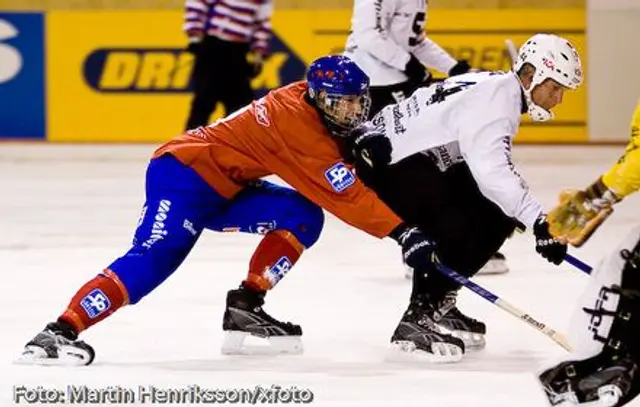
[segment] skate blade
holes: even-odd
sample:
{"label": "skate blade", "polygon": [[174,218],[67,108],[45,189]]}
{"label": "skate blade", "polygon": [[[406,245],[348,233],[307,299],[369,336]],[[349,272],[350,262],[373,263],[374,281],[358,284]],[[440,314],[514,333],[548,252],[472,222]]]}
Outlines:
{"label": "skate blade", "polygon": [[224,336],[221,353],[225,355],[265,355],[288,354],[299,354],[303,353],[303,348],[300,336],[276,336],[263,338],[252,335],[246,332],[238,331],[225,331]]}
{"label": "skate blade", "polygon": [[539,382],[539,386],[549,402],[555,407],[613,407],[617,405],[623,395],[621,390],[618,386],[612,385],[607,385],[603,386],[598,389],[598,399],[596,400],[579,402],[574,392],[569,392],[560,394],[556,393],[552,396],[548,395],[544,387]]}
{"label": "skate blade", "polygon": [[435,342],[431,344],[431,353],[417,348],[415,344],[411,341],[393,341],[391,344],[390,358],[401,361],[423,361],[436,364],[455,363],[460,361],[463,356],[463,352],[461,348],[453,344],[441,342]]}
{"label": "skate blade", "polygon": [[59,358],[50,358],[43,349],[36,346],[26,346],[23,352],[13,363],[17,365],[30,365],[53,366],[86,366],[91,357],[86,351],[72,347],[66,346],[62,346],[58,352]]}
{"label": "skate blade", "polygon": [[599,406],[606,407],[612,407],[619,404],[618,403],[623,394],[622,390],[616,385],[609,384],[601,387],[598,390],[598,398]]}
{"label": "skate blade", "polygon": [[485,336],[483,334],[466,331],[462,331],[457,330],[448,332],[453,336],[463,341],[465,345],[465,349],[470,350],[481,350],[485,348],[486,344]]}
{"label": "skate blade", "polygon": [[476,273],[476,275],[494,275],[505,274],[510,271],[508,267],[504,261],[494,261],[490,260],[489,262]]}

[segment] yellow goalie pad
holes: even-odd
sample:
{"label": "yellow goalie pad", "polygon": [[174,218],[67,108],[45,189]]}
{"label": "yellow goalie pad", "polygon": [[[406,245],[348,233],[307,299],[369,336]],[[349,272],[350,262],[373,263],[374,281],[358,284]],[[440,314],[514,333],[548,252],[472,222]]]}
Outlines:
{"label": "yellow goalie pad", "polygon": [[550,211],[547,215],[547,219],[550,233],[556,238],[575,247],[579,247],[583,245],[595,231],[613,211],[612,205],[597,207],[591,204],[586,192],[581,190],[565,190],[560,195],[559,204]]}

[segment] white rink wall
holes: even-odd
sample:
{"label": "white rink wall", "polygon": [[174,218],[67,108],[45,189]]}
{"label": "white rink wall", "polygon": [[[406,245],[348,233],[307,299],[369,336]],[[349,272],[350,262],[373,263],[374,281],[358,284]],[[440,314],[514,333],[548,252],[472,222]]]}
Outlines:
{"label": "white rink wall", "polygon": [[588,59],[585,72],[589,90],[587,108],[588,112],[589,140],[601,142],[623,142],[629,139],[629,127],[632,113],[640,100],[640,52],[640,0],[587,0],[587,19]]}

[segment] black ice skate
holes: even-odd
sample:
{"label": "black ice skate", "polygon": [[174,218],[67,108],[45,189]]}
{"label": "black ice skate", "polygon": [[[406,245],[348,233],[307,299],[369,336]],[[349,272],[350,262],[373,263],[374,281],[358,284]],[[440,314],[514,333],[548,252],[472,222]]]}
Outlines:
{"label": "black ice skate", "polygon": [[640,390],[637,383],[638,366],[629,356],[623,357],[619,355],[615,357],[611,354],[601,353],[588,359],[563,362],[539,374],[538,379],[549,401],[552,406],[574,406],[578,404],[585,406],[610,407],[627,404],[631,400],[636,397]]}
{"label": "black ice skate", "polygon": [[439,302],[437,312],[433,315],[434,320],[441,329],[441,332],[448,333],[463,340],[465,344],[466,349],[481,349],[485,347],[485,343],[486,325],[482,322],[474,319],[463,314],[456,306],[457,292],[451,291],[446,294],[443,300]]}
{"label": "black ice skate", "polygon": [[[223,318],[223,328],[225,335],[222,347],[222,354],[302,353],[302,346],[301,339],[302,331],[300,326],[287,322],[281,322],[268,315],[262,308],[264,301],[264,294],[259,294],[241,286],[239,289],[228,291],[226,308]],[[248,346],[243,342],[250,337],[267,339],[269,346]],[[264,342],[262,339],[257,342]]]}
{"label": "black ice skate", "polygon": [[16,363],[21,364],[48,365],[88,365],[93,362],[95,355],[93,348],[84,342],[77,340],[77,334],[68,324],[63,321],[49,323],[42,332],[38,333],[33,339],[26,344],[22,354]]}
{"label": "black ice skate", "polygon": [[431,362],[440,363],[458,362],[465,352],[465,345],[462,340],[442,331],[437,325],[434,318],[438,313],[437,309],[426,297],[412,301],[402,318],[391,339],[391,343],[401,351],[418,355]]}

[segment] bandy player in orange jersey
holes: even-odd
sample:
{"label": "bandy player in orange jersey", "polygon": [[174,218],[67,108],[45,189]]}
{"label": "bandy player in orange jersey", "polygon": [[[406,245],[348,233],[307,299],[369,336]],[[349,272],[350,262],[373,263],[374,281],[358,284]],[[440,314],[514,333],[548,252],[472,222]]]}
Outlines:
{"label": "bandy player in orange jersey", "polygon": [[[61,315],[28,343],[19,361],[24,363],[86,365],[94,361],[95,351],[77,335],[126,305],[137,303],[166,280],[183,262],[205,228],[218,232],[231,227],[244,232],[264,234],[249,263],[247,277],[238,288],[228,292],[222,328],[228,334],[223,346],[223,353],[244,353],[243,340],[247,334],[268,338],[274,350],[280,352],[301,352],[301,326],[276,320],[262,309],[265,294],[292,268],[303,252],[317,242],[324,224],[322,207],[349,224],[379,238],[392,237],[401,245],[404,259],[412,268],[421,269],[430,262],[435,246],[419,229],[406,224],[357,179],[342,157],[343,138],[367,116],[369,78],[347,57],[329,56],[318,59],[310,66],[306,80],[273,91],[263,98],[208,126],[193,129],[161,146],[153,155],[146,172],[146,199],[131,248],[79,289]],[[430,332],[417,347],[432,353],[462,352],[463,344],[459,339]],[[275,174],[296,190],[264,182],[261,178]]]}

